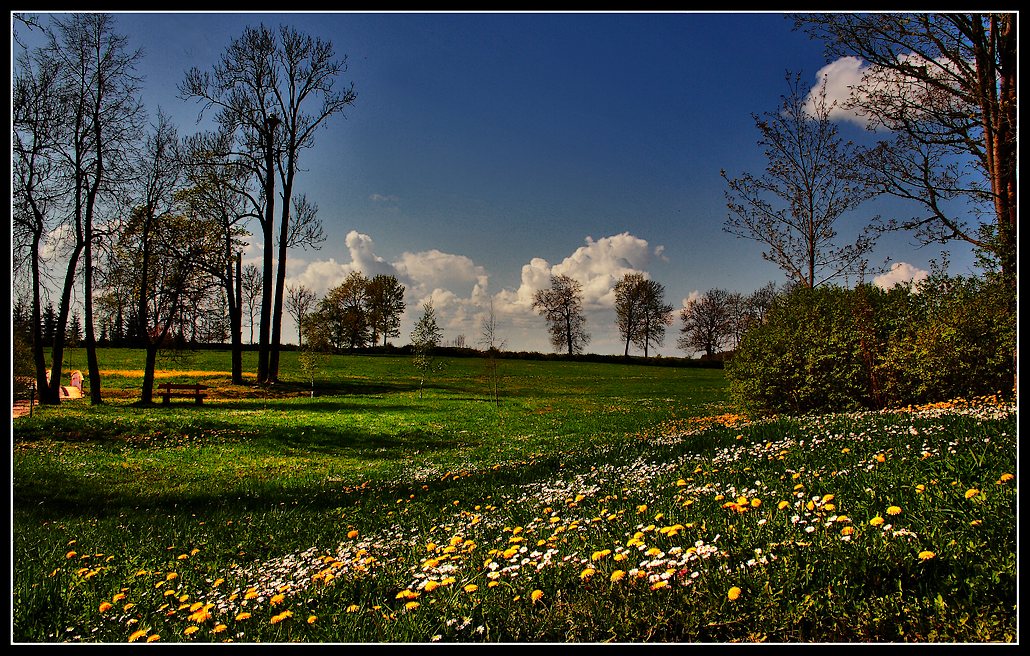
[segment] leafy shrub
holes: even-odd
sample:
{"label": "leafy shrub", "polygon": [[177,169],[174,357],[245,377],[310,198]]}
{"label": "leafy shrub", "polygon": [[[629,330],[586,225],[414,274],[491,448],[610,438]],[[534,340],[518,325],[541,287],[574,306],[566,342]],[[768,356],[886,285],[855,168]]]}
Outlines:
{"label": "leafy shrub", "polygon": [[748,332],[726,370],[734,399],[746,412],[759,414],[825,412],[869,408],[876,409],[1012,392],[1015,368],[1015,301],[1013,291],[999,279],[936,275],[913,286],[897,286],[887,291],[865,283],[851,290],[835,286],[795,289],[778,297],[764,323]]}
{"label": "leafy shrub", "polygon": [[935,276],[925,281],[893,307],[896,314],[900,307],[904,321],[896,321],[873,373],[882,380],[885,402],[889,405],[933,402],[953,398],[1012,392],[1015,368],[1015,328],[1014,297],[1011,290],[1000,280],[993,279]]}
{"label": "leafy shrub", "polygon": [[746,412],[759,414],[783,412],[793,414],[853,409],[866,406],[868,391],[859,332],[854,318],[852,293],[835,285],[813,288],[799,287],[777,298],[767,315],[765,323],[750,330],[743,338],[734,357],[724,365],[733,396]]}

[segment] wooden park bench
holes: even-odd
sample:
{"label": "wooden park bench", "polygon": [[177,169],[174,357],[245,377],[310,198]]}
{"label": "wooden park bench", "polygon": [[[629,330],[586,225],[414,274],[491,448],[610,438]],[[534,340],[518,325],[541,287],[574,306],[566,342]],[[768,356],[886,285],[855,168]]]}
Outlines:
{"label": "wooden park bench", "polygon": [[171,397],[193,397],[197,405],[202,404],[202,399],[207,395],[201,392],[209,387],[198,383],[186,384],[163,383],[157,386],[159,393],[163,399],[163,404],[169,404]]}

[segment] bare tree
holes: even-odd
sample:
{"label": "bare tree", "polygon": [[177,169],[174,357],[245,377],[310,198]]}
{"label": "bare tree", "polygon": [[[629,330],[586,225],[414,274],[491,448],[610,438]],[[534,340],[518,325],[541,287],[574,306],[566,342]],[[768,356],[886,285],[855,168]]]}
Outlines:
{"label": "bare tree", "polygon": [[487,369],[495,404],[499,404],[498,388],[500,375],[498,358],[499,354],[505,347],[505,341],[500,338],[498,324],[491,299],[489,313],[481,320],[481,329],[479,342],[485,353],[487,364]]}
{"label": "bare tree", "polygon": [[58,158],[62,136],[67,128],[64,123],[68,116],[63,104],[63,95],[59,93],[60,67],[57,61],[37,51],[34,55],[20,54],[12,81],[12,237],[15,275],[19,274],[22,266],[27,266],[29,270],[31,348],[36,377],[36,386],[42,403],[58,403],[47,383],[42,313],[45,288],[46,261],[43,250],[46,238],[57,219],[57,207],[67,191],[59,171]]}
{"label": "bare tree", "polygon": [[297,324],[298,334],[298,346],[303,348],[303,323],[308,314],[316,307],[317,301],[317,296],[314,291],[302,284],[292,286],[287,286],[286,309]]}
{"label": "bare tree", "polygon": [[[126,38],[114,31],[114,16],[102,13],[73,13],[63,17],[53,16],[44,31],[45,44],[19,54],[15,85],[15,154],[16,173],[15,206],[25,227],[45,225],[48,230],[63,222],[72,236],[59,301],[58,328],[51,352],[52,374],[49,386],[45,385],[45,371],[37,371],[41,403],[59,403],[65,332],[81,257],[86,350],[91,404],[102,403],[101,385],[93,318],[94,250],[103,234],[99,227],[106,205],[119,181],[119,166],[130,159],[128,152],[140,134],[142,113],[138,97],[139,83],[134,71],[141,52],[128,50]],[[29,101],[24,91],[45,92],[47,96]],[[45,211],[52,216],[36,214]]]}
{"label": "bare tree", "polygon": [[[856,56],[869,65],[860,84],[854,88],[849,108],[867,118],[871,129],[887,128],[891,135],[868,153],[863,172],[875,185],[879,192],[918,201],[925,211],[923,215],[884,224],[886,228],[912,230],[926,242],[961,240],[994,257],[1012,286],[1016,280],[1017,212],[1017,13],[861,13],[843,12],[828,14],[803,14],[795,17],[795,26],[824,41],[830,57]],[[977,213],[944,201],[960,197],[988,210],[990,221],[967,223]],[[964,161],[973,161],[973,168],[963,168]]]}
{"label": "bare tree", "polygon": [[678,348],[688,352],[703,351],[708,358],[713,358],[732,334],[732,325],[730,307],[730,293],[721,289],[711,289],[699,299],[692,301],[679,312],[683,324],[678,342]]}
{"label": "bare tree", "polygon": [[625,343],[624,356],[628,357],[630,344],[634,341],[640,328],[642,319],[643,286],[646,280],[642,273],[627,273],[614,287],[615,299],[616,324]]}
{"label": "bare tree", "polygon": [[429,376],[440,367],[435,361],[434,350],[439,345],[443,335],[437,323],[433,302],[429,299],[423,306],[423,313],[417,322],[411,334],[411,339],[413,355],[413,364],[420,375],[419,392],[419,399],[423,396],[424,383]]}
{"label": "bare tree", "polygon": [[[252,156],[252,168],[264,185],[264,212],[262,216],[265,262],[258,367],[258,382],[274,382],[277,378],[288,247],[304,242],[305,231],[293,226],[293,211],[302,212],[302,206],[294,204],[294,185],[301,151],[313,145],[315,132],[331,117],[353,104],[356,97],[352,86],[341,90],[335,88],[337,76],[346,70],[346,57],[337,59],[332,43],[305,35],[288,26],[281,26],[277,32],[261,25],[246,28],[242,36],[232,42],[211,75],[192,68],[180,89],[184,97],[200,99],[205,105],[219,107],[219,120],[225,126],[241,130],[243,148]],[[279,178],[282,199],[277,251],[273,246],[275,175]],[[315,112],[305,111],[314,105]]]}
{"label": "bare tree", "polygon": [[764,148],[767,165],[763,175],[756,177],[748,173],[733,179],[721,172],[729,187],[726,196],[730,215],[725,224],[726,231],[739,237],[755,240],[765,246],[762,256],[782,269],[790,279],[811,287],[864,268],[864,256],[871,250],[874,240],[868,229],[852,242],[839,245],[836,225],[839,219],[867,199],[870,194],[864,185],[855,182],[853,167],[857,158],[856,148],[840,138],[830,116],[831,107],[826,98],[825,81],[808,107],[799,89],[800,77],[787,74],[789,93],[783,97],[779,111],[753,117],[762,136],[758,143]]}
{"label": "bare tree", "polygon": [[663,285],[653,280],[645,280],[641,287],[641,318],[639,327],[634,338],[634,344],[639,348],[643,349],[645,358],[649,356],[649,347],[654,346],[659,346],[663,343],[666,327],[672,324],[673,306],[665,302],[664,297],[665,291]]}
{"label": "bare tree", "polygon": [[582,307],[582,284],[568,276],[551,274],[551,288],[536,291],[534,297],[532,307],[547,320],[552,346],[557,350],[565,348],[569,356],[582,353],[585,346],[591,339],[585,328],[586,319]]}
{"label": "bare tree", "polygon": [[185,176],[192,186],[185,197],[191,211],[217,221],[221,227],[222,259],[211,262],[216,267],[208,273],[221,282],[227,307],[231,348],[231,379],[234,384],[242,384],[242,316],[243,312],[242,261],[243,236],[250,234],[246,229],[246,221],[254,216],[252,195],[247,183],[251,178],[249,171],[236,160],[226,155],[232,135],[222,131],[197,135],[187,138],[185,152],[186,157]]}

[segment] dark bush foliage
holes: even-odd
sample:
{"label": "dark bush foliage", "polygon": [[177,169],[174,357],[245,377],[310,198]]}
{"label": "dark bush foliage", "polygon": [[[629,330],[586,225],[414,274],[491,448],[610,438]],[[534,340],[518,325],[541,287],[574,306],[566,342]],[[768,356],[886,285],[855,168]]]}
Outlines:
{"label": "dark bush foliage", "polygon": [[1015,365],[1015,302],[1013,290],[998,279],[935,275],[912,287],[898,286],[886,291],[866,283],[850,290],[837,286],[797,288],[778,297],[763,324],[748,331],[726,369],[734,399],[745,411],[757,414],[826,412],[893,407],[1013,392]]}

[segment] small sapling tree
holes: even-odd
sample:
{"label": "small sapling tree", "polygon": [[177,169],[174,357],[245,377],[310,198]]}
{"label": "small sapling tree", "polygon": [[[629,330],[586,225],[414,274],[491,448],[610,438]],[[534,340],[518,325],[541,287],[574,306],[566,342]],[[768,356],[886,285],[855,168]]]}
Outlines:
{"label": "small sapling tree", "polygon": [[425,381],[431,374],[442,369],[443,364],[435,361],[434,350],[439,344],[442,338],[442,334],[436,320],[434,308],[431,299],[423,305],[423,313],[411,334],[411,338],[413,354],[413,364],[420,375],[419,390],[419,398],[422,399]]}

